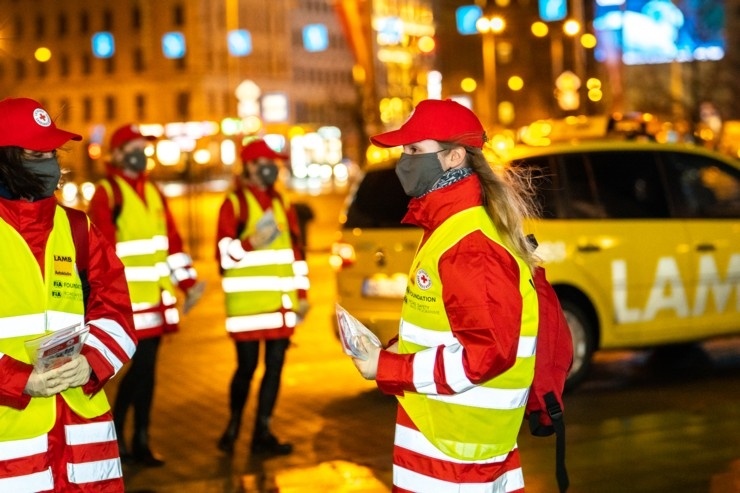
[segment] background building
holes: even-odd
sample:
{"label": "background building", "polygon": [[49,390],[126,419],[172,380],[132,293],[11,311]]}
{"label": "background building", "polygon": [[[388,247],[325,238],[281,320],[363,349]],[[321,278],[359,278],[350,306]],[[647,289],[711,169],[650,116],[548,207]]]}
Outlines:
{"label": "background building", "polygon": [[[119,125],[134,121],[175,140],[185,152],[172,167],[173,172],[186,172],[185,156],[205,146],[206,164],[221,164],[224,139],[237,142],[243,134],[275,134],[275,143],[289,146],[289,137],[316,131],[319,127],[336,127],[349,144],[349,153],[357,152],[357,117],[353,112],[357,95],[352,75],[353,60],[333,7],[323,0],[162,0],[158,1],[44,0],[0,0],[0,96],[7,97],[26,96],[41,100],[59,124],[83,134],[85,146],[71,146],[62,163],[71,168],[80,179],[94,179],[102,172],[109,134]],[[223,161],[233,161],[233,152],[226,152]]]}

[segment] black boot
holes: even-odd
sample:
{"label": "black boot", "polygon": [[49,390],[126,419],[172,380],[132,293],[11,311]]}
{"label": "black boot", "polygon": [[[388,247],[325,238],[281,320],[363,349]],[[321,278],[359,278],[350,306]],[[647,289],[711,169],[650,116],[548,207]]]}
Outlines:
{"label": "black boot", "polygon": [[256,455],[275,456],[287,455],[292,453],[293,448],[292,444],[280,442],[269,430],[269,418],[262,417],[257,419],[251,445],[251,452]]}
{"label": "black boot", "polygon": [[129,464],[133,462],[133,457],[126,445],[124,437],[123,428],[123,423],[120,423],[114,419],[114,425],[117,438],[117,442],[119,451],[119,455],[120,459],[123,464]]}
{"label": "black boot", "polygon": [[234,444],[237,439],[240,427],[240,419],[232,417],[229,422],[223,434],[219,440],[217,445],[220,450],[229,454],[233,453],[234,448]]}
{"label": "black boot", "polygon": [[133,445],[132,449],[133,457],[137,464],[147,467],[159,467],[163,466],[165,462],[162,457],[151,450],[148,443],[148,432],[145,430],[137,430],[134,435]]}

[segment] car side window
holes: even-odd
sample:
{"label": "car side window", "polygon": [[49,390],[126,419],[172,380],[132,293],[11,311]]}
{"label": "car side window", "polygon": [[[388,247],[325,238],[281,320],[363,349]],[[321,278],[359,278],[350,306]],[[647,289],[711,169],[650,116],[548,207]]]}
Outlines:
{"label": "car side window", "polygon": [[678,216],[686,218],[740,218],[740,171],[720,161],[704,156],[687,153],[673,152],[668,155],[666,160],[667,172],[671,185]]}
{"label": "car side window", "polygon": [[595,219],[607,217],[602,204],[598,203],[592,171],[585,161],[583,153],[559,154],[557,158],[560,180],[563,185],[565,214],[565,218],[582,219]]}
{"label": "car side window", "polygon": [[406,212],[410,198],[405,193],[395,172],[395,168],[391,168],[371,170],[366,173],[352,197],[351,203],[348,209],[344,228],[392,228],[409,227],[400,223]]}
{"label": "car side window", "polygon": [[621,151],[617,152],[594,152],[588,154],[588,165],[592,171],[598,200],[602,205],[608,217],[618,219],[639,219],[666,218],[670,216],[669,207],[663,180],[653,153],[641,151]]}

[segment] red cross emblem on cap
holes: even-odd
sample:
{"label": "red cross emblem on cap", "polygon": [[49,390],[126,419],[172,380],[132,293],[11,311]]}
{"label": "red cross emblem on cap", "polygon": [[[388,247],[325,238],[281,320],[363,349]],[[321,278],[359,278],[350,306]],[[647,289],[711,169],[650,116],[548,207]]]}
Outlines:
{"label": "red cross emblem on cap", "polygon": [[42,108],[36,108],[33,113],[33,117],[36,123],[43,127],[47,127],[51,125],[51,119],[48,113]]}

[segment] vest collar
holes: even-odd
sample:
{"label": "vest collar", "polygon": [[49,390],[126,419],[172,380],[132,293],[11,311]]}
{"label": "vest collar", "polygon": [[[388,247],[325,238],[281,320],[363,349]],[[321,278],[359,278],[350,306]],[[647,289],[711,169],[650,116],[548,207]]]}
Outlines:
{"label": "vest collar", "polygon": [[468,208],[482,205],[482,197],[481,184],[478,177],[475,173],[447,186],[433,191],[421,197],[410,199],[408,210],[401,223],[418,226],[426,230],[432,230],[436,228],[452,215]]}

